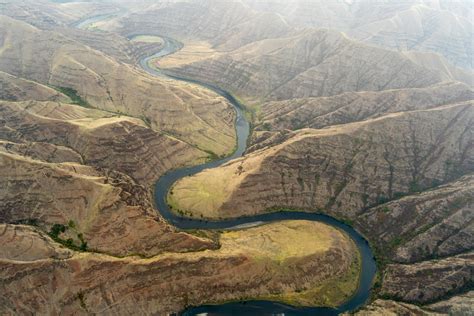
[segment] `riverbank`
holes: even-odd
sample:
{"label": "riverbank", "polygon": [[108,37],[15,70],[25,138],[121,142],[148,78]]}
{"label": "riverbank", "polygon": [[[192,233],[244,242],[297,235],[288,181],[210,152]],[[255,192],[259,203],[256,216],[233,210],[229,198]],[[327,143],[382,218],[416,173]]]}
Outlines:
{"label": "riverbank", "polygon": [[[169,172],[158,180],[155,186],[155,204],[162,216],[172,224],[181,229],[231,229],[236,226],[245,227],[255,222],[270,223],[283,220],[302,219],[317,221],[340,228],[353,239],[361,255],[361,273],[359,286],[350,300],[336,310],[341,311],[352,310],[365,302],[369,295],[370,289],[375,271],[375,263],[367,242],[356,232],[350,227],[332,218],[322,215],[299,212],[280,212],[261,216],[241,218],[216,222],[209,222],[187,219],[177,216],[171,212],[166,201],[166,197],[171,186],[180,178],[197,173],[205,169],[219,166],[231,160],[242,156],[246,149],[250,125],[243,112],[243,106],[229,93],[219,88],[193,80],[172,76],[168,76],[173,79],[199,84],[216,92],[227,99],[233,106],[236,112],[237,147],[233,154],[225,158],[200,165],[176,170]],[[166,74],[150,67],[149,61],[173,53],[173,50],[179,48],[176,42],[164,40],[172,45],[164,45],[163,49],[158,53],[140,60],[141,67],[150,74],[157,76],[165,76]],[[279,310],[282,305],[275,302],[265,302],[268,312]],[[310,308],[310,312],[328,312],[327,308]],[[294,311],[304,312],[309,310],[306,308],[300,308]]]}
{"label": "riverbank", "polygon": [[[173,184],[181,178],[193,175],[204,170],[217,167],[231,160],[242,156],[245,152],[250,130],[250,125],[243,113],[243,107],[231,94],[220,88],[194,80],[173,76],[169,76],[173,79],[199,84],[214,91],[227,99],[234,107],[236,114],[237,148],[235,152],[228,157],[196,166],[174,170],[161,177],[155,185],[155,205],[162,216],[169,222],[181,229],[228,229],[257,222],[267,223],[276,221],[298,219],[303,219],[322,222],[326,224],[333,225],[341,229],[353,239],[360,253],[362,263],[359,286],[352,297],[338,308],[339,312],[349,311],[361,306],[369,297],[373,279],[376,271],[375,261],[367,241],[349,226],[338,221],[328,216],[301,212],[281,212],[259,216],[243,217],[231,220],[213,221],[206,221],[181,217],[173,212],[170,208],[167,201],[168,193]],[[150,60],[171,54],[173,49],[179,47],[170,40],[165,40],[163,51],[142,60],[139,64],[152,74],[162,76],[167,74],[152,68],[149,64]],[[317,308],[313,308],[312,312],[322,312]],[[276,302],[274,307],[278,307]],[[168,45],[165,43],[173,43]]]}

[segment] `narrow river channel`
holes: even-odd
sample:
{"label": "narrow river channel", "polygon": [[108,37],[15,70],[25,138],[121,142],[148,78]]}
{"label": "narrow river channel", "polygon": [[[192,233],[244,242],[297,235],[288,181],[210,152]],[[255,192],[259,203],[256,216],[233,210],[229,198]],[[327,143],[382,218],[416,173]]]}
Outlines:
{"label": "narrow river channel", "polygon": [[[176,52],[184,46],[179,42],[169,37],[162,37],[164,41],[163,47],[154,55],[140,59],[140,66],[151,75],[189,82],[203,86],[226,98],[234,108],[236,112],[236,120],[237,148],[233,154],[225,158],[208,162],[200,165],[173,170],[164,175],[156,182],[154,194],[157,211],[171,224],[181,229],[219,229],[223,230],[234,229],[240,229],[272,222],[286,220],[308,220],[321,222],[343,230],[353,239],[361,255],[361,270],[359,286],[354,294],[347,302],[336,308],[312,307],[295,307],[272,301],[252,301],[229,303],[217,305],[208,305],[190,308],[182,312],[182,315],[234,315],[238,314],[249,315],[335,315],[356,309],[365,303],[369,297],[372,284],[376,271],[376,263],[368,242],[352,227],[329,216],[325,215],[306,212],[285,211],[219,221],[207,221],[180,217],[171,211],[167,203],[167,194],[173,184],[180,179],[186,176],[193,175],[205,169],[217,167],[231,160],[242,156],[246,149],[250,129],[250,125],[245,117],[243,106],[229,93],[221,88],[194,80],[170,75],[150,66],[150,61]],[[84,28],[93,23],[110,18],[110,15],[102,15],[83,20],[73,25],[79,28]]]}

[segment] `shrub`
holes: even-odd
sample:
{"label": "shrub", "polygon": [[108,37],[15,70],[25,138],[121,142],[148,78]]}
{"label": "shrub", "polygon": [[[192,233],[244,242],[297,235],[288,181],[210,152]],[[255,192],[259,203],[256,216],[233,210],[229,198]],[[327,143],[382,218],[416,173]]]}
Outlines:
{"label": "shrub", "polygon": [[389,207],[386,206],[382,208],[382,211],[385,213],[389,213],[391,211]]}
{"label": "shrub", "polygon": [[51,227],[50,234],[53,238],[58,238],[59,234],[64,233],[66,231],[67,227],[61,224],[55,224]]}
{"label": "shrub", "polygon": [[55,87],[56,89],[57,90],[62,93],[69,97],[71,99],[71,103],[77,105],[85,107],[90,107],[90,104],[79,96],[78,92],[74,89],[67,87]]}

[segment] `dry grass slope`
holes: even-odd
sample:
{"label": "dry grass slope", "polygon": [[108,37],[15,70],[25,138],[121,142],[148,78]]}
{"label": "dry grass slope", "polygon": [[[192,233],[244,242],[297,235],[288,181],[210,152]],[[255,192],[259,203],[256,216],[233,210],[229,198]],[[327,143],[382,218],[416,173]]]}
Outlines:
{"label": "dry grass slope", "polygon": [[[13,75],[49,85],[74,89],[80,97],[93,107],[100,109],[124,114],[142,119],[154,129],[169,134],[203,150],[213,152],[218,155],[230,154],[235,145],[235,134],[233,123],[235,114],[230,105],[223,98],[208,90],[191,84],[153,77],[132,66],[118,62],[114,59],[55,32],[43,31],[21,22],[2,16],[0,20],[0,36],[3,40],[0,49],[0,69]],[[24,39],[21,43],[16,38]]]}
{"label": "dry grass slope", "polygon": [[[93,253],[78,253],[62,249],[50,239],[34,229],[21,226],[6,226],[0,239],[11,235],[11,230],[26,231],[12,236],[14,241],[20,244],[27,238],[32,238],[37,245],[44,243],[37,255],[38,260],[30,262],[31,256],[14,249],[14,259],[9,249],[0,260],[0,290],[7,295],[0,298],[1,312],[39,312],[46,313],[83,311],[106,314],[125,315],[140,306],[140,311],[147,314],[176,312],[188,305],[198,305],[211,302],[238,300],[244,297],[253,298],[291,299],[293,303],[310,304],[319,303],[318,299],[329,292],[324,291],[308,295],[307,291],[323,287],[327,284],[337,287],[337,280],[350,278],[347,295],[356,287],[358,274],[351,270],[359,261],[355,246],[345,234],[323,224],[303,221],[287,221],[236,232],[225,232],[221,237],[221,249],[212,251],[179,254],[170,253],[145,259],[135,257],[119,258]],[[49,258],[51,252],[66,253],[60,265],[55,259]],[[331,300],[324,303],[331,305],[338,304],[344,296],[328,296]],[[32,291],[24,291],[37,282],[43,284]],[[48,304],[35,305],[35,301],[41,296]],[[279,261],[273,258],[272,252],[280,253]],[[44,280],[44,271],[48,271],[48,278]],[[289,247],[288,241],[298,249]],[[288,232],[294,238],[288,240]],[[334,259],[339,263],[334,265]]]}

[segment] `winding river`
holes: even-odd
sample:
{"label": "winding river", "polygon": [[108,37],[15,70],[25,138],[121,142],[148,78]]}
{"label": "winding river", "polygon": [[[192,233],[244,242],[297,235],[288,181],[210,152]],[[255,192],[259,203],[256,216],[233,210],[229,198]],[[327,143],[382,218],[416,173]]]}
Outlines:
{"label": "winding river", "polygon": [[[253,315],[335,315],[356,309],[365,303],[369,297],[372,284],[376,271],[375,259],[367,241],[356,231],[352,227],[329,216],[306,212],[283,211],[220,221],[207,221],[180,217],[171,211],[166,201],[168,192],[172,185],[181,178],[198,173],[205,169],[217,167],[231,160],[242,156],[246,149],[250,129],[250,125],[244,115],[243,106],[229,93],[218,87],[190,79],[182,78],[165,73],[150,66],[150,61],[173,53],[182,48],[182,43],[167,37],[162,37],[164,41],[163,46],[160,51],[151,56],[142,58],[139,63],[145,71],[152,75],[199,84],[213,91],[227,99],[236,111],[236,120],[237,148],[232,155],[222,159],[212,161],[196,166],[177,169],[169,172],[164,175],[156,182],[154,194],[157,209],[168,222],[181,229],[220,229],[225,230],[240,229],[283,220],[305,220],[318,221],[332,226],[341,229],[353,239],[361,255],[361,271],[359,285],[355,293],[347,302],[336,308],[312,307],[295,307],[272,301],[250,301],[201,306],[190,308],[182,312],[182,315],[196,315],[200,314],[219,315],[234,315],[238,314]],[[110,17],[110,15],[102,15],[81,21],[74,26],[84,28],[91,24]]]}
{"label": "winding river", "polygon": [[295,307],[271,301],[253,301],[230,303],[218,305],[209,305],[191,308],[183,312],[183,315],[210,314],[214,315],[251,314],[322,315],[336,315],[340,313],[353,310],[365,303],[369,296],[372,283],[376,270],[376,264],[371,250],[367,241],[350,226],[326,215],[305,212],[283,211],[220,221],[206,221],[181,217],[170,210],[167,200],[167,194],[173,184],[181,178],[195,174],[205,169],[217,167],[231,160],[242,156],[246,149],[250,128],[249,122],[245,119],[243,106],[229,93],[218,87],[197,81],[166,74],[150,66],[150,61],[173,53],[181,48],[182,44],[171,38],[162,37],[164,41],[164,45],[161,51],[140,61],[141,67],[149,73],[158,76],[166,76],[176,80],[180,80],[201,85],[213,91],[227,99],[233,106],[236,112],[236,122],[237,148],[233,154],[225,158],[208,162],[200,165],[170,171],[159,179],[155,186],[155,200],[156,206],[162,216],[169,222],[181,229],[240,229],[272,222],[284,220],[309,220],[322,222],[345,231],[353,240],[357,246],[362,258],[360,279],[359,286],[355,294],[345,303],[336,309],[316,307]]}

